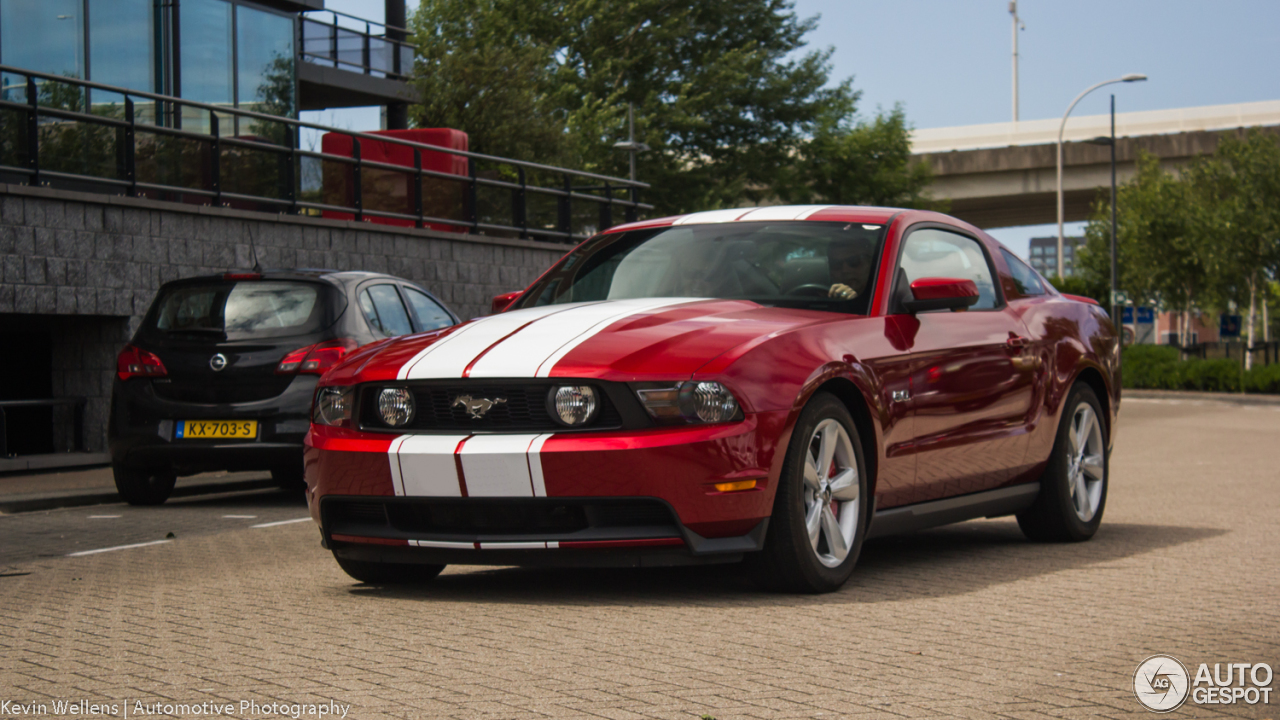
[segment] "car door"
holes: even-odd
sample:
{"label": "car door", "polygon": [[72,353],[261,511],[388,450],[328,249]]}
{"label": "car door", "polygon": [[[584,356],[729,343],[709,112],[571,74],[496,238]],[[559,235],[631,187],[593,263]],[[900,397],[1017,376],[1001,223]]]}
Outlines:
{"label": "car door", "polygon": [[[1017,475],[1023,464],[1027,445],[1026,423],[1033,397],[1033,374],[1020,359],[1028,346],[1027,329],[1004,300],[988,249],[981,241],[949,226],[928,225],[910,228],[901,246],[890,313],[901,316],[899,326],[911,359],[910,406],[913,437],[911,448],[916,456],[913,501],[918,502],[976,492],[1000,486]],[[971,279],[979,289],[979,302],[962,312],[938,311],[907,314],[899,303],[910,296],[910,282],[927,277]]]}

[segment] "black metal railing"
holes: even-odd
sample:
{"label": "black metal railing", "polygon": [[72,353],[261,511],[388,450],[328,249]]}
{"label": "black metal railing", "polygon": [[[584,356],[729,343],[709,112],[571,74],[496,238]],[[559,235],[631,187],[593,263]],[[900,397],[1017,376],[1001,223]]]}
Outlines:
{"label": "black metal railing", "polygon": [[[293,214],[306,214],[556,242],[575,242],[614,224],[615,210],[629,222],[653,207],[638,200],[645,183],[328,126],[0,65],[0,180],[189,203]],[[300,147],[299,138],[307,131],[349,137],[349,154]],[[405,164],[369,159],[375,149],[381,157],[399,153]],[[89,88],[94,98],[117,97],[120,102],[86,104]],[[452,166],[449,170],[432,169],[426,161]]]}
{"label": "black metal railing", "polygon": [[84,436],[84,412],[86,404],[86,397],[68,397],[62,398],[15,400],[0,400],[0,459],[9,458],[7,423],[7,410],[38,408],[70,407],[72,411],[72,432],[73,450],[78,451],[85,451]]}
{"label": "black metal railing", "polygon": [[406,40],[411,35],[406,29],[367,20],[333,10],[319,10],[302,13],[298,26],[298,40],[299,56],[305,61],[403,81],[413,68],[414,46]]}

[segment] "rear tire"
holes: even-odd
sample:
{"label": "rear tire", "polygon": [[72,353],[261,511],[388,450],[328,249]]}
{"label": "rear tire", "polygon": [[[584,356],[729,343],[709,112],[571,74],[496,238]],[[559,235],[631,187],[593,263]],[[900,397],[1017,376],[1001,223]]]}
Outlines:
{"label": "rear tire", "polygon": [[1082,382],[1072,387],[1065,404],[1053,450],[1041,479],[1040,491],[1032,505],[1017,515],[1018,525],[1029,539],[1046,542],[1078,542],[1090,539],[1100,526],[1105,505],[1109,475],[1108,433],[1101,406],[1093,390]]}
{"label": "rear tire", "polygon": [[763,551],[749,560],[759,580],[774,590],[803,593],[824,593],[839,589],[852,573],[865,536],[868,501],[867,480],[862,445],[850,413],[836,397],[820,391],[807,403],[795,426],[782,469]]}
{"label": "rear tire", "polygon": [[171,494],[176,482],[176,475],[172,473],[160,473],[142,470],[134,470],[113,465],[114,482],[121,497],[129,504],[139,506],[151,506],[163,504]]}
{"label": "rear tire", "polygon": [[430,564],[389,563],[348,559],[342,558],[335,553],[334,557],[341,569],[352,578],[362,583],[376,585],[387,585],[396,584],[400,585],[425,583],[435,578],[447,566]]}

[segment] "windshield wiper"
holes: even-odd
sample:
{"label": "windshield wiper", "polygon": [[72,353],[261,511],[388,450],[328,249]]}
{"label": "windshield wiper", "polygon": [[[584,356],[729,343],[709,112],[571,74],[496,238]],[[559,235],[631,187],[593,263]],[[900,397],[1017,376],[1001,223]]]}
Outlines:
{"label": "windshield wiper", "polygon": [[216,335],[217,337],[225,339],[226,334],[224,330],[213,328],[186,328],[182,329],[174,329],[162,331],[168,334],[187,334],[210,335]]}

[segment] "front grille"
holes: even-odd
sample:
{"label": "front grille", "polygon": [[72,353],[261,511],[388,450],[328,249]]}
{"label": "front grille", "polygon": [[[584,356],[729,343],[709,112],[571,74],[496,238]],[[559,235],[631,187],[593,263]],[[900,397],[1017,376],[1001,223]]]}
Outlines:
{"label": "front grille", "polygon": [[[409,425],[396,430],[481,432],[492,431],[563,431],[569,429],[552,419],[546,403],[547,394],[555,383],[526,384],[508,383],[410,385],[415,401],[415,416]],[[602,405],[594,421],[581,429],[614,429],[622,426],[622,418],[604,390],[597,385],[596,389]],[[368,429],[389,429],[377,415],[377,394],[383,386],[374,386],[367,389],[362,400],[361,424]],[[454,402],[461,396],[506,401],[494,404],[479,418],[472,417],[466,408]]]}
{"label": "front grille", "polygon": [[424,540],[435,539],[474,541],[501,538],[536,538],[548,540],[576,540],[645,537],[679,537],[679,530],[675,515],[665,503],[651,498],[369,498],[330,497],[323,500],[321,509],[325,530],[331,534]]}

